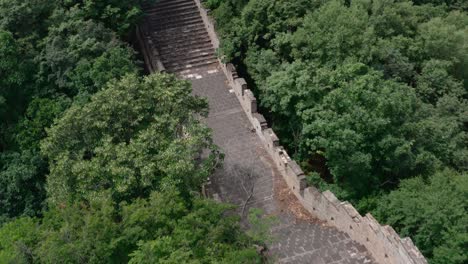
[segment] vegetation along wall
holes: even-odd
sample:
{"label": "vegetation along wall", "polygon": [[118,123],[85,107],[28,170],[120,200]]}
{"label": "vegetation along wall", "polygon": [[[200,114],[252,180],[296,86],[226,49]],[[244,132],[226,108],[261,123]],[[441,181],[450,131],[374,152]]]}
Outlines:
{"label": "vegetation along wall", "polygon": [[[383,263],[426,263],[421,251],[430,263],[466,263],[468,177],[467,172],[467,106],[468,27],[467,4],[463,1],[272,1],[252,0],[248,1],[212,0],[201,3],[197,0],[213,43],[217,47],[222,63],[231,62],[236,65],[224,64],[224,70],[249,118],[280,168],[289,186],[307,209],[320,218],[334,225],[367,247],[377,260]],[[247,78],[231,78],[236,70]],[[376,220],[389,225],[382,226]]]}
{"label": "vegetation along wall", "polygon": [[[253,244],[263,243],[247,235],[241,230],[238,217],[227,213],[233,207],[203,198],[200,194],[201,187],[221,158],[211,139],[211,131],[195,117],[207,114],[208,103],[204,99],[193,97],[190,83],[167,74],[159,73],[146,76],[136,52],[128,43],[137,24],[143,16],[143,4],[148,1],[130,0],[69,1],[41,0],[0,0],[0,263],[239,263],[261,263],[261,258]],[[204,151],[207,155],[200,159],[200,151]]]}

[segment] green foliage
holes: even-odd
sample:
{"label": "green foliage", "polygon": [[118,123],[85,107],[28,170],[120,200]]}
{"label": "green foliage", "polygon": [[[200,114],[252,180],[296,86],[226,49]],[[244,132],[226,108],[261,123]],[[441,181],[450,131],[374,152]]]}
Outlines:
{"label": "green foliage", "polygon": [[[111,81],[106,88],[92,96],[88,102],[76,102],[55,122],[41,146],[49,161],[51,170],[48,179],[49,209],[40,221],[21,218],[13,221],[0,228],[0,256],[5,256],[6,261],[45,263],[172,263],[176,261],[199,263],[260,263],[260,257],[251,246],[251,240],[241,232],[237,217],[227,216],[227,211],[233,207],[194,197],[191,192],[197,190],[212,170],[217,155],[213,151],[206,160],[198,158],[202,150],[216,150],[211,142],[208,129],[198,121],[197,116],[206,114],[207,101],[191,96],[190,83],[176,79],[174,75],[156,74],[145,78],[129,75],[120,80]],[[43,101],[35,98],[37,108],[32,106],[30,124],[49,122],[54,113],[59,111],[62,101]],[[30,132],[19,138],[27,142],[28,138],[41,137],[42,130],[32,127]],[[22,173],[4,172],[20,176],[27,175],[24,168]],[[29,233],[22,233],[15,229],[23,226]],[[20,208],[7,204],[4,208]],[[11,182],[4,185],[11,188]]]}
{"label": "green foliage", "polygon": [[[240,233],[237,219],[234,217],[225,217],[225,212],[228,207],[209,201],[196,199],[190,212],[179,218],[170,217],[173,219],[180,219],[173,225],[161,230],[160,232],[166,230],[167,233],[163,232],[156,239],[138,242],[138,249],[131,254],[132,258],[129,263],[173,263],[177,262],[190,263],[259,263],[259,258],[254,249],[244,249],[248,239]],[[175,211],[170,209],[166,208],[162,211]],[[159,207],[163,203],[155,203]],[[153,213],[149,217],[154,218]],[[168,205],[175,203],[171,202]],[[233,258],[237,256],[240,258]]]}
{"label": "green foliage", "polygon": [[20,59],[20,54],[18,46],[13,36],[10,32],[6,31],[0,31],[0,52],[1,56],[0,67],[0,72],[2,77],[0,85],[2,86],[2,97],[6,99],[9,93],[13,93],[14,88],[24,83],[25,79],[24,72],[22,72],[22,63]]}
{"label": "green foliage", "polygon": [[265,215],[264,211],[260,209],[254,208],[250,208],[248,216],[248,220],[251,228],[247,231],[247,235],[248,235],[255,241],[259,243],[269,243],[274,242],[275,238],[271,236],[271,227],[279,222],[277,218],[273,215]]}
{"label": "green foliage", "polygon": [[0,263],[31,263],[34,257],[34,253],[30,249],[39,241],[38,225],[36,220],[28,217],[23,217],[8,223],[0,227]]}
{"label": "green foliage", "polygon": [[48,178],[48,189],[51,201],[57,204],[71,199],[90,198],[97,192],[107,189],[112,190],[112,194],[118,201],[147,194],[149,190],[171,183],[181,186],[184,190],[188,190],[204,181],[208,174],[215,158],[214,154],[200,164],[196,159],[203,148],[215,150],[210,140],[208,129],[197,121],[195,115],[205,113],[207,105],[205,101],[191,96],[191,89],[187,82],[178,80],[172,75],[156,74],[142,79],[131,74],[120,81],[112,81],[106,89],[95,94],[89,103],[82,105],[77,104],[68,109],[63,116],[48,132],[48,138],[42,143],[42,150],[51,162],[51,172]]}
{"label": "green foliage", "polygon": [[35,50],[35,45],[40,39],[46,35],[49,21],[48,18],[54,10],[57,1],[53,0],[30,0],[26,1],[20,0],[0,0],[0,29],[6,30],[12,32],[17,39],[19,39],[23,47],[29,52]]}
{"label": "green foliage", "polygon": [[461,10],[468,11],[468,4],[466,1],[462,0],[414,0],[412,1],[416,4],[424,4],[441,5],[445,5],[450,9],[456,9]]}
{"label": "green foliage", "polygon": [[39,216],[44,205],[43,202],[46,194],[45,189],[43,184],[45,180],[45,174],[47,170],[46,164],[37,152],[28,150],[20,153],[2,153],[0,156],[0,224],[5,221],[17,216]]}
{"label": "green foliage", "polygon": [[[309,181],[322,189],[330,189],[340,198],[356,202],[361,209],[375,209],[381,196],[398,188],[400,181],[420,175],[426,177],[446,167],[461,171],[468,169],[467,127],[468,101],[467,57],[468,19],[465,1],[399,0],[305,1],[301,0],[281,1],[252,0],[235,4],[228,0],[207,2],[213,10],[222,39],[220,48],[225,60],[235,63],[240,71],[245,73],[270,123],[287,149],[307,171]],[[430,258],[433,251],[445,252],[444,258],[432,257],[434,263],[456,263],[464,250],[459,246],[467,232],[458,231],[455,241],[444,240],[439,243],[442,249],[428,249],[427,245],[419,243]],[[412,236],[421,235],[419,239],[431,240],[427,233],[419,230],[406,233]],[[406,218],[407,211],[394,211],[395,217]],[[459,198],[450,197],[454,201],[463,201]],[[415,220],[414,229],[419,226]]]}
{"label": "green foliage", "polygon": [[[171,263],[178,261],[197,263],[261,263],[258,254],[251,246],[251,240],[241,232],[237,217],[226,216],[232,207],[198,198],[194,195],[220,158],[211,140],[209,128],[199,122],[199,117],[207,113],[207,101],[192,96],[189,83],[168,75],[155,75],[143,78],[137,76],[139,69],[132,49],[119,40],[117,36],[126,36],[141,16],[140,1],[18,1],[0,0],[0,164],[0,263],[145,263]],[[201,158],[202,150],[208,155]],[[46,210],[46,193],[49,202]]]}
{"label": "green foliage", "polygon": [[[30,1],[0,0],[0,170],[0,263],[144,263],[172,263],[176,260],[195,263],[261,263],[258,254],[251,246],[251,240],[240,231],[237,217],[226,216],[231,207],[201,199],[195,195],[217,162],[219,157],[210,137],[210,131],[197,119],[207,113],[207,101],[192,96],[189,83],[168,75],[155,75],[144,78],[138,77],[139,69],[132,49],[117,37],[127,36],[141,15],[140,1],[52,1],[34,0]],[[202,151],[209,155],[201,158]]]}
{"label": "green foliage", "polygon": [[[408,130],[412,132],[412,118],[417,107],[414,92],[406,86],[392,81],[383,81],[380,73],[368,69],[362,64],[345,65],[339,70],[331,74],[336,82],[330,85],[334,89],[324,96],[321,102],[303,110],[301,115],[304,126],[302,131],[304,140],[300,143],[306,145],[301,149],[308,149],[309,155],[320,150],[328,161],[327,165],[334,177],[334,181],[349,192],[358,192],[350,196],[354,197],[371,192],[387,181],[393,181],[399,176],[404,176],[410,174],[412,170],[425,171],[436,161],[432,156],[418,146],[406,135]],[[377,155],[385,152],[385,156]]]}
{"label": "green foliage", "polygon": [[72,86],[81,93],[93,94],[104,87],[108,81],[125,75],[128,73],[132,73],[136,74],[138,72],[131,49],[127,47],[113,47],[106,50],[101,56],[97,57],[90,61],[88,60],[81,60],[77,63],[76,67],[69,75],[70,81]]}
{"label": "green foliage", "polygon": [[202,1],[205,7],[211,9],[215,9],[219,8],[220,5],[224,3],[222,2],[227,2],[223,0],[205,0],[207,1]]}
{"label": "green foliage", "polygon": [[18,44],[11,33],[7,31],[0,30],[0,97],[0,116],[1,120],[0,127],[0,150],[7,149],[9,144],[11,144],[11,138],[9,138],[9,131],[17,120],[23,109],[27,97],[29,96],[27,83],[27,68],[25,64],[21,59],[21,54],[19,50]]}
{"label": "green foliage", "polygon": [[468,175],[457,173],[448,169],[436,173],[427,179],[418,177],[402,181],[400,188],[383,197],[374,213],[396,229],[401,236],[411,236],[416,244],[423,253],[431,258],[431,263],[467,263],[468,255],[465,249],[468,242],[468,209],[466,202],[468,195]]}
{"label": "green foliage", "polygon": [[[423,172],[431,172],[440,164],[451,164],[463,169],[466,162],[463,145],[467,135],[462,129],[463,122],[447,117],[456,113],[439,113],[439,109],[418,101],[415,92],[404,84],[383,78],[382,74],[359,63],[344,64],[334,71],[323,67],[319,69],[301,62],[295,62],[291,64],[283,64],[280,70],[272,72],[261,87],[265,93],[261,95],[262,102],[275,116],[273,126],[284,135],[294,135],[289,146],[298,150],[298,157],[308,157],[317,154],[325,157],[336,184],[345,191],[342,196],[349,199],[369,194],[385,185],[394,186],[398,179]],[[465,113],[464,102],[452,102],[457,104],[461,113]],[[454,97],[443,97],[448,102]]]}
{"label": "green foliage", "polygon": [[[0,132],[0,162],[1,172],[0,185],[1,221],[23,215],[34,216],[40,214],[45,196],[45,176],[48,172],[48,165],[39,152],[39,143],[46,135],[45,130],[71,104],[72,97],[80,95],[74,99],[85,102],[89,96],[99,90],[103,89],[108,81],[123,76],[128,73],[137,73],[139,67],[135,65],[134,51],[117,39],[116,34],[98,22],[85,17],[84,13],[93,11],[93,5],[88,5],[87,10],[59,1],[44,1],[40,0],[26,1],[2,1],[0,5],[0,114],[1,121]],[[120,4],[122,13],[125,5]]]}
{"label": "green foliage", "polygon": [[204,5],[208,8],[213,9],[218,20],[217,22],[223,25],[230,22],[230,20],[240,13],[242,9],[250,0],[206,0],[208,1],[203,1]]}
{"label": "green foliage", "polygon": [[220,32],[225,36],[222,40],[221,50],[228,60],[241,56],[258,46],[266,48],[273,47],[282,54],[288,55],[289,50],[283,45],[282,40],[285,32],[289,32],[296,29],[302,22],[301,18],[305,15],[308,10],[317,6],[315,1],[302,0],[294,1],[268,1],[264,0],[246,1],[234,1],[228,0],[222,3],[214,12]]}
{"label": "green foliage", "polygon": [[45,129],[51,126],[55,118],[59,117],[62,113],[69,105],[69,100],[62,98],[51,99],[47,98],[35,98],[30,102],[23,118],[17,125],[16,141],[20,149],[25,150],[31,149],[35,150],[39,150],[39,143],[46,135]]}
{"label": "green foliage", "polygon": [[[113,78],[121,77],[126,73],[135,73],[137,70],[133,62],[133,52],[119,41],[116,36],[112,31],[100,24],[92,20],[82,20],[77,14],[79,11],[74,10],[61,22],[55,26],[49,28],[49,34],[43,41],[44,48],[39,57],[37,58],[40,62],[41,70],[40,74],[44,77],[45,81],[49,81],[54,83],[59,88],[59,92],[62,92],[69,96],[73,96],[80,93],[93,93],[101,89],[105,83]],[[115,67],[118,63],[122,63],[121,68],[114,69],[105,67]]]}
{"label": "green foliage", "polygon": [[36,151],[15,152],[15,140],[13,132],[17,121],[23,113],[25,105],[32,90],[29,81],[30,68],[27,61],[22,60],[20,48],[18,43],[10,32],[0,30],[0,116],[1,120],[0,133],[0,173],[0,223],[12,217],[23,215],[35,216],[39,213],[42,207],[42,201],[45,195],[44,188],[37,182],[44,181],[44,170],[45,165],[41,158]]}
{"label": "green foliage", "polygon": [[140,0],[127,1],[111,0],[106,1],[86,0],[83,8],[87,14],[92,18],[96,18],[97,20],[101,21],[110,28],[115,30],[117,33],[122,34],[126,33],[131,30],[132,30],[132,26],[136,24],[137,20],[142,16],[142,12],[139,6]]}
{"label": "green foliage", "polygon": [[335,66],[344,62],[347,58],[352,57],[364,60],[369,56],[369,47],[373,46],[376,40],[373,28],[368,27],[369,16],[366,10],[359,5],[345,6],[339,1],[331,1],[303,19],[304,25],[297,30],[291,37],[292,53],[295,58],[319,63],[319,65]]}
{"label": "green foliage", "polygon": [[422,71],[417,78],[417,84],[416,91],[421,99],[425,102],[433,104],[436,104],[443,96],[448,95],[456,97],[462,97],[466,92],[463,86],[463,82],[456,79],[450,74],[451,63],[449,62],[437,60],[429,60],[423,64]]}
{"label": "green foliage", "polygon": [[3,260],[10,261],[27,258],[38,263],[54,263],[58,262],[77,263],[171,263],[178,260],[187,263],[260,263],[259,257],[253,248],[249,248],[249,240],[240,230],[237,217],[226,217],[226,211],[231,207],[197,198],[188,203],[172,188],[162,192],[152,192],[148,199],[137,199],[128,204],[123,202],[120,206],[121,210],[117,210],[109,194],[104,192],[88,203],[76,203],[50,210],[44,217],[40,225],[30,218],[21,218],[4,225],[0,230],[0,256],[4,256]]}
{"label": "green foliage", "polygon": [[[135,0],[120,1],[118,0],[87,0],[79,1],[65,0],[61,5],[67,8],[76,8],[80,10],[80,16],[86,20],[90,19],[104,24],[106,28],[108,28],[121,35],[126,35],[138,21],[142,16],[142,12],[140,3],[145,1]],[[151,2],[155,0],[147,0]]]}
{"label": "green foliage", "polygon": [[74,263],[105,263],[112,257],[119,243],[118,236],[121,231],[118,224],[114,219],[116,213],[113,205],[108,195],[104,195],[96,197],[88,204],[74,204],[61,209],[54,209],[47,213],[43,220],[41,228],[41,240],[34,251],[41,263],[55,263],[59,262]]}
{"label": "green foliage", "polygon": [[229,1],[224,1],[213,13],[219,18],[221,31],[224,38],[222,48],[227,59],[234,58],[244,66],[254,81],[263,106],[269,109],[273,127],[296,157],[305,162],[319,150],[324,156],[335,183],[343,190],[341,198],[360,198],[382,188],[394,187],[400,179],[432,171],[443,164],[462,169],[467,162],[465,152],[466,129],[459,113],[439,113],[444,102],[454,102],[464,112],[467,107],[466,96],[466,66],[466,39],[468,35],[468,16],[457,11],[450,13],[438,6],[414,6],[410,1],[353,1],[348,5],[340,1],[315,2],[309,1],[289,1],[285,3],[257,0],[251,0],[228,22],[218,14]]}

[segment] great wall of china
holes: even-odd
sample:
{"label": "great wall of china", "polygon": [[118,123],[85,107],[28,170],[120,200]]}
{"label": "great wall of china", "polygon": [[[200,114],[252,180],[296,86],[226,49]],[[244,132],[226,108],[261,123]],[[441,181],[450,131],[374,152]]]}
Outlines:
{"label": "great wall of china", "polygon": [[216,197],[223,201],[239,205],[243,215],[246,208],[262,208],[266,214],[277,216],[280,222],[271,227],[271,233],[275,238],[269,245],[271,255],[278,263],[367,263],[396,264],[423,264],[427,262],[410,238],[400,238],[391,226],[381,226],[369,213],[362,217],[350,203],[340,201],[329,191],[321,192],[312,186],[307,186],[305,175],[297,163],[291,159],[284,149],[279,144],[279,140],[262,115],[257,112],[257,101],[244,79],[239,77],[233,65],[224,63],[215,57],[215,50],[220,46],[214,22],[198,0],[161,0],[155,5],[146,7],[147,17],[144,24],[138,28],[138,37],[147,68],[151,71],[165,71],[176,74],[182,78],[191,80],[194,94],[209,98],[210,114],[205,122],[213,131],[214,142],[226,153],[224,166],[212,175],[213,189]]}

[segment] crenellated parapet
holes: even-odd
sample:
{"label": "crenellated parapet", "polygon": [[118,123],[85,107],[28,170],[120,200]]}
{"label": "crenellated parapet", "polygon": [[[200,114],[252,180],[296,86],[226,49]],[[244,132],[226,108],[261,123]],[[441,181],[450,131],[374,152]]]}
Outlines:
{"label": "crenellated parapet", "polygon": [[[337,199],[333,193],[329,191],[321,192],[315,187],[307,185],[306,176],[300,167],[288,154],[280,144],[279,139],[272,129],[268,127],[266,120],[258,111],[257,100],[252,92],[248,87],[245,79],[239,78],[235,68],[231,63],[225,64],[220,59],[220,64],[228,80],[244,111],[267,151],[270,155],[288,186],[306,210],[319,219],[325,221],[339,230],[348,234],[351,239],[365,246],[377,262],[384,264],[424,264],[428,262],[409,238],[401,238],[392,227],[387,225],[381,226],[370,213],[363,216],[348,202],[343,202]],[[195,0],[199,9],[214,48],[219,48],[219,39],[215,30],[215,24],[201,4],[199,0]]]}

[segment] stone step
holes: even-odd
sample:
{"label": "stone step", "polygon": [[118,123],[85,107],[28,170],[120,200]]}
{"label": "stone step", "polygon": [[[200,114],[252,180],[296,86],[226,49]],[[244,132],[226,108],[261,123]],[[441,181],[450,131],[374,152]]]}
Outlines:
{"label": "stone step", "polygon": [[178,47],[182,46],[195,44],[198,42],[204,42],[208,40],[210,40],[208,35],[209,34],[205,33],[203,34],[195,35],[186,37],[177,35],[170,39],[160,38],[161,37],[152,36],[153,41],[157,44],[156,45],[162,48],[168,46],[174,46]]}
{"label": "stone step", "polygon": [[195,3],[191,3],[165,9],[155,9],[147,10],[146,13],[147,15],[157,17],[163,17],[165,16],[177,14],[177,12],[181,12],[194,11],[199,12]]}
{"label": "stone step", "polygon": [[187,43],[193,44],[199,41],[205,42],[204,41],[210,38],[209,37],[204,31],[204,33],[196,34],[182,35],[184,36],[175,35],[170,37],[166,37],[156,36],[154,34],[152,38],[156,45],[160,47],[173,46],[181,46]]}
{"label": "stone step", "polygon": [[193,0],[157,0],[156,3],[157,4],[173,3],[180,2],[193,2]]}
{"label": "stone step", "polygon": [[176,33],[178,33],[182,31],[183,30],[187,31],[188,29],[193,28],[197,25],[203,26],[202,25],[204,24],[200,24],[201,20],[201,18],[192,18],[188,20],[179,21],[175,21],[166,23],[152,23],[152,27],[149,28],[154,32],[159,32],[172,31]]}
{"label": "stone step", "polygon": [[178,14],[170,17],[156,18],[151,18],[150,21],[152,24],[161,25],[167,24],[169,23],[173,24],[181,23],[188,20],[192,20],[194,19],[201,18],[200,14],[195,12],[191,12],[191,13],[182,14]]}
{"label": "stone step", "polygon": [[207,63],[209,64],[217,60],[214,56],[204,56],[206,57],[201,57],[193,59],[186,61],[178,61],[168,62],[165,64],[164,64],[166,68],[171,69],[188,66],[189,67],[193,67],[190,65],[199,65],[203,63]]}
{"label": "stone step", "polygon": [[181,65],[191,64],[202,61],[216,59],[216,56],[211,52],[201,52],[197,53],[192,53],[183,57],[179,56],[180,57],[170,57],[170,56],[162,58],[162,63],[163,61],[164,66],[169,67]]}
{"label": "stone step", "polygon": [[197,6],[193,3],[189,3],[187,4],[183,4],[171,7],[158,7],[148,10],[146,10],[146,14],[149,16],[155,17],[166,16],[171,15],[177,12],[184,11],[192,10],[194,11],[198,11]]}
{"label": "stone step", "polygon": [[215,55],[215,53],[214,49],[210,46],[202,48],[199,48],[188,50],[182,53],[176,54],[170,53],[162,54],[161,56],[162,60],[168,61],[171,60],[180,60],[184,59],[191,58],[201,55],[210,54]]}
{"label": "stone step", "polygon": [[199,17],[196,17],[188,19],[182,21],[174,22],[167,22],[151,23],[152,29],[156,31],[158,31],[166,29],[183,27],[188,25],[201,24],[203,23],[201,16],[197,16]]}
{"label": "stone step", "polygon": [[200,54],[210,54],[214,56],[215,54],[214,50],[212,49],[210,50],[208,44],[204,47],[196,47],[192,46],[183,47],[179,48],[173,48],[175,49],[169,51],[165,50],[162,51],[158,50],[160,54],[161,57],[167,60],[178,60],[189,59],[193,57],[197,57],[199,53]]}
{"label": "stone step", "polygon": [[177,46],[181,44],[192,43],[199,41],[203,41],[207,39],[209,39],[208,33],[204,32],[203,33],[195,35],[194,34],[184,35],[175,35],[170,38],[157,36],[153,35],[152,38],[155,43],[159,46],[162,47],[170,45],[174,45]]}
{"label": "stone step", "polygon": [[177,0],[163,1],[161,0],[154,4],[153,5],[146,2],[142,3],[144,4],[142,5],[145,10],[159,9],[164,8],[170,8],[185,4],[192,4],[195,2],[192,0]]}
{"label": "stone step", "polygon": [[[193,2],[193,0],[157,0],[155,4],[156,5],[169,5],[177,3],[189,2]],[[147,2],[146,4],[148,4]]]}
{"label": "stone step", "polygon": [[163,46],[159,46],[157,47],[160,54],[165,54],[173,52],[187,52],[196,49],[211,47],[212,47],[212,43],[209,39],[207,40],[199,41],[195,43],[190,43],[187,45],[181,45],[177,46],[173,45]]}
{"label": "stone step", "polygon": [[169,53],[179,52],[188,53],[194,51],[194,50],[205,49],[212,47],[210,41],[202,41],[198,42],[195,42],[184,44],[179,43],[178,45],[173,45],[161,46],[155,45],[161,55],[165,55]]}
{"label": "stone step", "polygon": [[150,26],[151,38],[158,50],[163,64],[169,72],[178,72],[213,64],[218,62],[210,39],[196,4],[193,0],[161,0],[153,6],[146,5],[147,20]]}
{"label": "stone step", "polygon": [[198,30],[206,31],[204,24],[200,24],[199,23],[195,24],[190,24],[183,27],[175,28],[171,28],[159,30],[152,31],[157,36],[174,35],[180,33],[178,32],[183,32],[200,31]]}
{"label": "stone step", "polygon": [[190,55],[182,56],[177,56],[175,57],[168,54],[166,56],[160,57],[164,65],[175,66],[190,64],[192,64],[199,61],[217,59],[217,58],[214,53],[208,52],[203,52],[195,53],[195,52]]}
{"label": "stone step", "polygon": [[177,12],[185,12],[190,10],[194,11],[198,11],[196,5],[192,4],[189,5],[187,4],[183,5],[182,5],[171,8],[156,9],[146,10],[145,13],[148,17],[153,17],[155,18],[165,16],[170,16],[176,13]]}
{"label": "stone step", "polygon": [[188,9],[190,10],[180,11],[174,11],[165,15],[159,16],[153,16],[150,20],[154,22],[163,21],[161,22],[170,21],[178,21],[191,17],[201,16],[198,10]]}
{"label": "stone step", "polygon": [[212,61],[216,59],[216,58],[217,57],[212,54],[208,54],[206,55],[201,55],[197,57],[193,58],[180,60],[176,60],[166,61],[167,62],[163,65],[167,65],[167,67],[172,68],[179,66],[190,65],[195,64],[206,61]]}
{"label": "stone step", "polygon": [[172,40],[181,36],[184,38],[193,37],[200,35],[207,35],[205,28],[197,28],[195,29],[183,29],[175,31],[159,32],[153,32],[152,34],[155,38],[160,39]]}
{"label": "stone step", "polygon": [[189,65],[179,66],[175,67],[167,68],[167,71],[170,72],[175,73],[193,69],[207,66],[216,64],[217,63],[218,63],[217,59],[213,59],[213,60],[201,62]]}
{"label": "stone step", "polygon": [[185,53],[190,52],[194,50],[212,47],[212,46],[211,42],[203,42],[205,43],[201,43],[193,44],[193,45],[182,48],[183,47],[170,47],[158,48],[158,50],[161,56],[164,56],[168,54],[183,53]]}
{"label": "stone step", "polygon": [[143,9],[147,12],[152,12],[156,10],[167,10],[174,9],[185,6],[192,6],[195,4],[196,7],[195,1],[174,1],[170,3],[164,3],[162,2],[151,6],[147,6],[143,5],[144,6]]}

